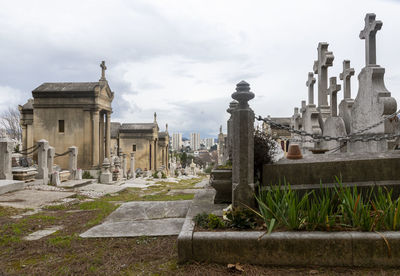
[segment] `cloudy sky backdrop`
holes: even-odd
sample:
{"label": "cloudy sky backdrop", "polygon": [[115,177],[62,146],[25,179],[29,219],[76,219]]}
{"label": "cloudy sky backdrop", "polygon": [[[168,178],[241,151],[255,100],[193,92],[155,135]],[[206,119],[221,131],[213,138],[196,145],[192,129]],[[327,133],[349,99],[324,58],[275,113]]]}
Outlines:
{"label": "cloudy sky backdrop", "polygon": [[[364,64],[364,41],[359,39],[359,32],[364,26],[365,13],[372,12],[377,13],[377,19],[383,21],[383,29],[377,33],[377,63],[386,68],[386,86],[395,98],[400,102],[400,15],[400,1],[388,0],[323,1],[319,0],[286,1],[184,0],[120,0],[18,1],[0,0],[0,112],[11,106],[24,103],[31,95],[31,91],[43,82],[96,81],[100,78],[100,62],[105,59],[108,69],[105,75],[115,93],[112,120],[123,122],[151,122],[156,111],[161,129],[168,123],[170,132],[182,132],[187,137],[190,132],[200,132],[202,137],[216,137],[221,123],[226,130],[227,108],[236,84],[243,79],[249,82],[256,97],[250,103],[256,114],[276,116],[291,116],[294,108],[307,98],[306,80],[317,54],[317,46],[320,41],[328,42],[335,56],[334,65],[329,71],[329,77],[338,76],[342,69],[342,60],[349,59],[357,74],[352,79],[352,94],[354,99],[358,90],[357,76]],[[339,102],[344,94],[339,91]]]}

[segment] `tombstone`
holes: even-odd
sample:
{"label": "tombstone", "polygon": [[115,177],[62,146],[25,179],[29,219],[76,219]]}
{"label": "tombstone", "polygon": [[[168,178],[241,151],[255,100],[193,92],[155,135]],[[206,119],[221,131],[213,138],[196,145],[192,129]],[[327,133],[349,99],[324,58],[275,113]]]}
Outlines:
{"label": "tombstone", "polygon": [[36,175],[36,179],[43,179],[43,184],[47,185],[49,181],[48,175],[48,171],[47,160],[48,154],[47,152],[49,148],[49,142],[43,139],[38,141],[38,152],[37,150],[38,156],[38,174]]}
{"label": "tombstone", "polygon": [[112,183],[113,179],[113,175],[110,171],[110,162],[107,157],[103,160],[102,167],[100,177],[100,183],[104,184],[108,184]]}
{"label": "tombstone", "polygon": [[12,154],[14,146],[14,142],[11,140],[7,138],[0,138],[0,179],[8,180],[12,180],[13,179],[12,170]]}
{"label": "tombstone", "polygon": [[[308,88],[308,103],[305,108],[302,118],[303,124],[303,130],[309,133],[320,135],[323,133],[320,127],[318,119],[319,117],[319,113],[314,102],[314,85],[316,81],[312,72],[308,72],[308,78],[306,84]],[[312,148],[316,146],[311,142],[302,143],[304,148]]]}
{"label": "tombstone", "polygon": [[124,152],[122,155],[122,178],[127,178],[127,156]]}
{"label": "tombstone", "polygon": [[234,208],[248,206],[254,208],[255,206],[254,190],[255,192],[254,181],[254,111],[248,106],[248,101],[254,98],[254,93],[250,92],[250,87],[248,83],[244,81],[242,81],[236,85],[236,90],[231,97],[239,102],[238,107],[233,112],[233,133],[235,133],[233,140],[232,180],[232,205]]}
{"label": "tombstone", "polygon": [[318,74],[318,102],[319,120],[320,128],[323,129],[323,125],[326,119],[326,118],[330,116],[330,109],[327,98],[328,94],[328,67],[332,66],[333,64],[334,57],[333,53],[328,51],[329,44],[325,42],[320,42],[317,49],[318,51],[318,59],[314,63],[313,69],[315,74]]}
{"label": "tombstone", "polygon": [[134,153],[130,153],[130,158],[131,156],[130,163],[130,173],[131,171],[130,175],[131,173],[130,177],[133,179],[137,178],[136,177],[135,168],[135,158]]}
{"label": "tombstone", "polygon": [[346,129],[347,134],[350,134],[351,128],[351,110],[354,103],[354,99],[351,98],[351,84],[350,80],[351,76],[353,76],[355,72],[354,68],[350,68],[350,61],[348,60],[344,60],[343,63],[343,71],[344,72],[340,73],[340,80],[343,80],[343,89],[344,97],[340,104],[339,105],[339,117],[342,117],[345,123]]}
{"label": "tombstone", "polygon": [[[376,135],[380,136],[393,133],[399,127],[396,121],[385,120],[385,122],[369,130],[363,131],[366,128],[384,119],[386,115],[393,114],[397,109],[397,103],[395,99],[391,97],[391,93],[385,88],[384,80],[385,68],[378,66],[376,60],[376,42],[375,40],[377,31],[382,28],[382,21],[375,21],[375,14],[370,13],[365,16],[365,27],[360,33],[360,39],[365,39],[365,58],[366,64],[358,76],[359,84],[359,88],[358,93],[351,110],[351,133],[353,136],[362,135]],[[367,142],[357,141],[358,142],[350,141],[348,145],[349,152],[383,152],[388,150],[388,141],[384,140],[376,141],[372,140]]]}
{"label": "tombstone", "polygon": [[[347,134],[344,121],[341,117],[338,117],[337,106],[337,92],[341,90],[341,85],[337,84],[337,77],[330,77],[330,85],[328,89],[330,94],[331,104],[331,116],[327,118],[324,124],[323,132],[323,136],[340,137],[345,137]],[[340,150],[341,142],[334,140],[329,141],[322,141],[322,148],[330,150],[335,149],[336,151]]]}

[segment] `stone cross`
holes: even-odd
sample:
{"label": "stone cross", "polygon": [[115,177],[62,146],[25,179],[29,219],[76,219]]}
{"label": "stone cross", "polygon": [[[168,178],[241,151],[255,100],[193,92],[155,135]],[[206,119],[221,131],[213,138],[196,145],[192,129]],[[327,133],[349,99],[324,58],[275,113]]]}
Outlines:
{"label": "stone cross", "polygon": [[301,102],[301,107],[300,112],[303,113],[306,111],[306,102],[307,101],[303,100]]}
{"label": "stone cross", "polygon": [[314,85],[316,81],[315,77],[314,79],[314,74],[313,72],[309,72],[308,75],[308,79],[306,83],[306,85],[308,88],[308,104],[310,105],[314,104]]}
{"label": "stone cross", "polygon": [[335,77],[331,77],[330,80],[330,85],[328,89],[330,95],[331,105],[331,113],[332,117],[336,117],[338,116],[337,107],[337,92],[340,91],[341,87],[341,85],[338,85],[337,82],[337,78]]}
{"label": "stone cross", "polygon": [[375,20],[376,16],[374,13],[368,13],[365,18],[365,25],[364,29],[360,32],[360,36],[359,34],[360,39],[365,39],[365,50],[366,66],[376,65],[376,32],[381,29],[382,25],[383,25],[382,21],[377,21]]}
{"label": "stone cross", "polygon": [[355,73],[355,72],[354,68],[350,68],[350,60],[344,60],[343,63],[343,71],[339,76],[340,80],[343,80],[343,87],[344,99],[350,99],[351,97],[351,90],[350,79]]}
{"label": "stone cross", "polygon": [[100,81],[101,80],[106,80],[105,75],[105,71],[107,68],[105,64],[105,61],[102,61],[100,65],[101,69],[102,69],[102,73]]}
{"label": "stone cross", "polygon": [[318,107],[324,106],[328,106],[328,102],[327,98],[328,94],[327,88],[328,74],[328,67],[332,66],[333,64],[334,57],[333,53],[328,51],[329,44],[325,42],[320,42],[318,46],[318,60],[314,61],[313,69],[315,74],[318,74]]}

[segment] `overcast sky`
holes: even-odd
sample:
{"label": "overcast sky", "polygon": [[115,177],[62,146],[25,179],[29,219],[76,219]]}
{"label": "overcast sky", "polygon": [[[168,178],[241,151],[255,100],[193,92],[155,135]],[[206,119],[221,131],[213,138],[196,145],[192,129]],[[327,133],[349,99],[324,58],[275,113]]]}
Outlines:
{"label": "overcast sky", "polygon": [[[377,63],[386,68],[385,83],[394,98],[400,102],[400,1],[388,0],[370,0],[334,1],[308,0],[296,1],[173,0],[53,1],[20,1],[0,0],[0,112],[11,106],[24,103],[31,95],[31,91],[43,82],[96,81],[100,78],[100,62],[105,59],[107,67],[106,76],[114,94],[112,121],[124,122],[152,122],[154,112],[158,113],[158,121],[162,131],[168,122],[170,132],[182,132],[187,137],[190,132],[200,132],[201,137],[217,136],[221,123],[226,132],[227,108],[237,83],[242,80],[249,82],[256,97],[249,103],[257,115],[292,116],[294,107],[307,98],[307,73],[312,70],[313,62],[317,57],[317,46],[320,41],[328,42],[335,57],[333,68],[329,68],[329,77],[338,75],[342,70],[342,60],[349,59],[357,74],[352,79],[352,95],[354,99],[358,90],[357,76],[364,65],[364,40],[359,40],[359,32],[363,29],[365,13],[374,12],[383,23],[382,30],[377,33]],[[339,103],[343,96],[342,90],[338,95]]]}

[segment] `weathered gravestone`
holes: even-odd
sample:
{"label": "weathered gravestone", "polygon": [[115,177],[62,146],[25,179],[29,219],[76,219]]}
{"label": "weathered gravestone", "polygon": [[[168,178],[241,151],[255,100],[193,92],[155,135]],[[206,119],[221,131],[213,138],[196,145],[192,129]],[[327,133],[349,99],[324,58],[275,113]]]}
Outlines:
{"label": "weathered gravestone", "polygon": [[327,98],[328,94],[328,67],[332,66],[333,64],[334,57],[333,53],[328,51],[329,44],[325,42],[320,42],[317,49],[318,51],[318,59],[314,63],[313,69],[315,74],[318,74],[318,104],[319,118],[319,122],[321,129],[323,129],[323,125],[325,121],[330,115],[330,109]]}
{"label": "weathered gravestone", "polygon": [[[376,64],[376,32],[382,28],[382,22],[375,20],[376,15],[371,13],[366,15],[365,20],[365,27],[360,33],[360,38],[365,40],[365,55],[366,65],[361,71],[358,77],[359,83],[359,90],[351,111],[351,134],[355,135],[360,134],[366,134],[372,136],[380,136],[393,133],[399,124],[394,121],[387,120],[373,128],[365,130],[368,127],[383,120],[385,116],[396,112],[397,106],[396,100],[392,97],[390,92],[385,88],[384,79],[385,69]],[[351,141],[348,146],[350,152],[383,152],[388,150],[388,144],[387,140],[383,139],[378,141],[373,140],[365,141]]]}
{"label": "weathered gravestone", "polygon": [[351,110],[354,103],[354,99],[351,98],[351,84],[350,80],[351,76],[353,76],[355,72],[354,68],[350,68],[350,61],[348,60],[344,60],[343,63],[343,71],[344,72],[340,73],[340,80],[343,80],[343,93],[344,97],[339,106],[339,116],[342,117],[345,123],[346,130],[347,134],[350,134],[351,130]]}

